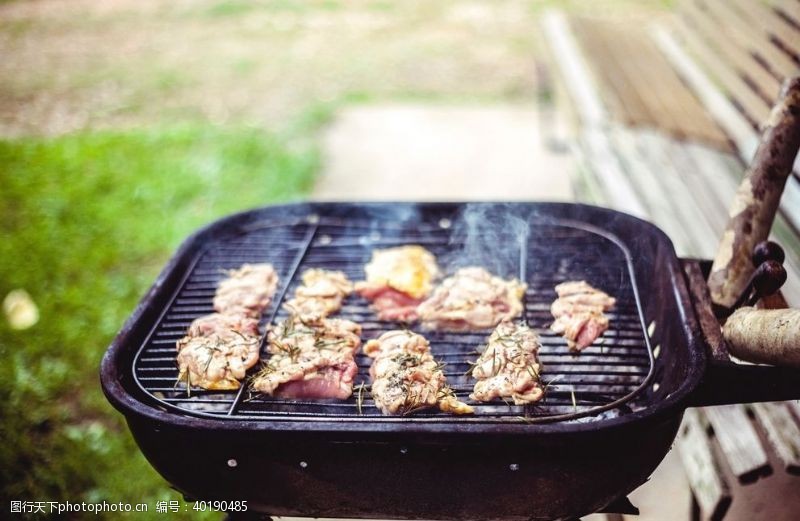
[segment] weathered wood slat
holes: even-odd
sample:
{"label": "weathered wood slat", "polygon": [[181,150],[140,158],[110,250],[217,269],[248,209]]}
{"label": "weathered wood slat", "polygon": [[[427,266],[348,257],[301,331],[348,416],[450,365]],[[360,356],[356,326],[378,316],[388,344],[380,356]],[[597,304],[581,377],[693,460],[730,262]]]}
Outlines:
{"label": "weathered wood slat", "polygon": [[747,19],[762,31],[766,33],[770,39],[776,43],[781,50],[785,52],[791,57],[795,59],[800,59],[800,42],[797,38],[797,33],[793,27],[784,20],[779,17],[775,11],[762,3],[758,1],[746,0],[730,0],[735,7],[742,12],[743,16]]}
{"label": "weathered wood slat", "polygon": [[623,37],[613,32],[602,23],[586,20],[581,17],[572,17],[569,21],[582,52],[588,57],[587,62],[594,75],[598,79],[597,86],[601,90],[604,103],[617,120],[636,126],[647,125],[651,124],[652,118],[645,101],[641,96],[641,92],[632,85],[627,75],[621,73],[615,59],[616,47],[616,37]]}
{"label": "weathered wood slat", "polygon": [[703,519],[721,520],[731,503],[730,486],[724,481],[721,470],[709,446],[707,436],[698,411],[693,409],[688,409],[685,413],[680,435],[677,439],[676,444],[694,495],[700,508]]}
{"label": "weathered wood slat", "polygon": [[759,403],[750,405],[766,432],[769,441],[783,463],[787,472],[800,474],[800,427],[793,417],[785,403]]}
{"label": "weathered wood slat", "polygon": [[751,423],[744,407],[740,405],[727,405],[725,406],[709,407],[702,409],[711,425],[727,462],[733,474],[743,483],[750,483],[756,481],[758,477],[770,474],[771,470],[767,456],[756,431]]}
{"label": "weathered wood slat", "polygon": [[774,1],[772,6],[778,13],[780,15],[784,16],[790,20],[796,27],[800,28],[800,4],[794,0],[779,0],[775,2]]}
{"label": "weathered wood slat", "polygon": [[[659,46],[684,79],[692,88],[718,123],[732,139],[743,162],[749,163],[758,144],[758,135],[745,118],[722,93],[706,74],[682,47],[671,33],[662,27],[653,28],[653,36]],[[794,228],[800,230],[800,204],[796,204],[800,197],[800,181],[794,178],[788,181],[781,207],[781,212]],[[800,156],[795,163],[796,172],[800,163]]]}
{"label": "weathered wood slat", "polygon": [[572,149],[576,164],[576,169],[578,173],[573,180],[573,191],[577,201],[601,206],[607,204],[605,195],[594,172],[594,167],[581,146],[573,146]]}
{"label": "weathered wood slat", "polygon": [[649,218],[649,212],[644,208],[625,175],[624,170],[612,148],[606,131],[598,128],[589,128],[582,132],[580,140],[586,151],[596,175],[609,203],[613,208],[644,218]]}
{"label": "weathered wood slat", "polygon": [[[632,78],[635,88],[647,101],[647,105],[655,128],[667,130],[670,134],[680,137],[696,137],[693,122],[717,128],[712,120],[703,121],[707,116],[704,111],[697,109],[701,106],[676,76],[670,65],[643,31],[632,30],[619,40],[619,51],[615,58],[626,77]],[[681,96],[682,93],[689,96]]]}
{"label": "weathered wood slat", "polygon": [[581,115],[584,127],[579,138],[592,165],[596,174],[600,176],[602,186],[612,206],[637,216],[646,218],[648,214],[625,177],[621,166],[610,145],[605,129],[608,121],[607,112],[598,94],[596,83],[580,52],[563,14],[556,12],[548,12],[543,17],[542,24],[566,81],[566,85]]}
{"label": "weathered wood slat", "polygon": [[752,22],[742,17],[742,13],[738,11],[726,0],[704,0],[710,14],[718,19],[719,24],[727,29],[731,35],[735,37],[738,42],[748,50],[758,56],[762,65],[772,72],[773,76],[780,80],[798,73],[800,67],[789,58],[787,54],[781,51],[762,33],[754,29]]}
{"label": "weathered wood slat", "polygon": [[699,168],[683,143],[671,141],[666,144],[671,161],[675,166],[676,172],[682,179],[688,191],[685,196],[692,199],[705,220],[714,239],[720,237],[725,227],[727,209],[732,199],[724,199],[719,196],[720,188],[708,180],[711,178]]}
{"label": "weathered wood slat", "polygon": [[[745,150],[751,153],[755,151],[758,141],[750,123],[735,108],[678,42],[673,33],[660,26],[654,26],[653,31],[653,37],[661,49],[679,73],[695,92],[712,115],[734,142],[738,150]],[[672,29],[686,35],[685,28],[677,23]]]}
{"label": "weathered wood slat", "polygon": [[542,16],[542,27],[550,43],[558,65],[565,79],[565,85],[571,97],[578,108],[577,112],[583,124],[593,126],[604,125],[608,119],[606,110],[597,92],[596,85],[587,70],[587,66],[577,49],[577,45],[571,33],[565,15],[557,11],[549,11]]}
{"label": "weathered wood slat", "polygon": [[696,30],[701,34],[705,41],[713,46],[717,55],[723,58],[738,74],[746,79],[759,93],[761,98],[770,106],[774,103],[780,90],[781,83],[764,69],[744,47],[740,45],[740,41],[727,25],[720,24],[713,19],[703,0],[691,0],[682,4],[682,10]]}
{"label": "weathered wood slat", "polygon": [[662,196],[669,194],[667,198],[674,209],[673,219],[681,223],[685,235],[690,238],[693,245],[692,254],[705,257],[712,254],[718,237],[695,201],[690,189],[686,187],[682,176],[670,155],[669,141],[663,136],[651,131],[641,131],[639,139],[639,144],[643,155],[652,164],[651,171],[656,173],[655,177],[661,188],[658,193]]}
{"label": "weathered wood slat", "polygon": [[794,400],[796,401],[786,402],[789,407],[793,412],[795,416],[795,420],[799,422],[800,422],[800,401]]}
{"label": "weathered wood slat", "polygon": [[703,18],[687,16],[684,23],[676,20],[675,28],[689,50],[718,81],[720,85],[724,85],[726,93],[741,107],[745,115],[751,124],[751,128],[760,126],[767,119],[770,109],[770,105],[754,92],[747,83],[729,64],[722,60],[708,42],[700,38],[693,23]]}
{"label": "weathered wood slat", "polygon": [[706,112],[698,100],[680,79],[669,63],[644,30],[601,20],[581,17],[570,17],[570,25],[597,83],[600,93],[613,121],[625,123],[638,127],[653,127],[663,129],[675,137],[698,140],[726,150],[731,149],[728,139]]}
{"label": "weathered wood slat", "polygon": [[689,255],[693,249],[693,243],[685,236],[682,226],[674,218],[674,209],[670,204],[669,198],[663,196],[662,188],[654,178],[659,175],[641,154],[637,141],[638,132],[615,126],[610,133],[611,144],[616,152],[627,176],[654,222],[665,231],[672,241],[677,251],[682,255]]}

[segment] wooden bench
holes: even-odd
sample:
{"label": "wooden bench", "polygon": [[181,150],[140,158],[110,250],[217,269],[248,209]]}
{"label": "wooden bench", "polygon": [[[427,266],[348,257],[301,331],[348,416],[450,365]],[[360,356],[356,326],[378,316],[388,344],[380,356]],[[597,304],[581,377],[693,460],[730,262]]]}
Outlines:
{"label": "wooden bench", "polygon": [[[613,207],[652,220],[669,234],[681,255],[712,258],[727,220],[728,207],[758,141],[758,125],[765,120],[783,78],[800,72],[800,4],[795,0],[777,0],[769,5],[743,0],[686,0],[680,3],[675,17],[648,28],[549,13],[543,19],[543,29],[562,80],[559,90],[567,93],[577,125],[570,146],[580,162],[579,174],[574,177],[578,199]],[[687,411],[678,444],[695,500],[694,518],[720,519],[729,512],[731,518],[760,519],[772,508],[769,519],[797,518],[800,507],[798,468],[800,453],[800,409],[793,403],[714,407]],[[786,248],[789,277],[785,292],[792,305],[800,305],[800,177],[796,176],[789,182],[772,235]],[[767,509],[759,514],[753,510],[759,505]]]}

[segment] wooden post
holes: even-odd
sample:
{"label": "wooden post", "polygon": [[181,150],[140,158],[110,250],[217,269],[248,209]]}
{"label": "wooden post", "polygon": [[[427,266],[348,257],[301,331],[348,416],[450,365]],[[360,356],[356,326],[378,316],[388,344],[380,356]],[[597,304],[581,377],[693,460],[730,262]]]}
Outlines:
{"label": "wooden post", "polygon": [[754,269],[750,258],[756,244],[768,238],[786,182],[791,173],[794,160],[800,146],[800,76],[785,80],[779,99],[763,129],[762,140],[739,188],[729,211],[729,221],[718,248],[708,281],[712,299],[718,305],[729,307],[733,305],[744,289]]}

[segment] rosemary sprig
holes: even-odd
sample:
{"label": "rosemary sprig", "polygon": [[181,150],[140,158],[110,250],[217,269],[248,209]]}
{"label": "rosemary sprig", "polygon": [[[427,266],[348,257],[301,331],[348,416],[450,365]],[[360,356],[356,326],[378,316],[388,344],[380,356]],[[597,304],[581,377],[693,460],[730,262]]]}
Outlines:
{"label": "rosemary sprig", "polygon": [[357,403],[356,402],[358,414],[359,416],[363,415],[362,413],[363,399],[363,395],[365,388],[364,382],[361,382],[357,389],[357,393],[356,397]]}
{"label": "rosemary sprig", "polygon": [[477,359],[474,361],[467,360],[466,362],[469,367],[468,368],[463,374],[463,376],[468,376],[472,375],[475,368],[479,365],[480,365],[480,361],[481,360]]}
{"label": "rosemary sprig", "polygon": [[319,350],[327,349],[332,346],[341,345],[347,341],[344,339],[333,340],[327,341],[321,338],[315,341],[314,347]]}

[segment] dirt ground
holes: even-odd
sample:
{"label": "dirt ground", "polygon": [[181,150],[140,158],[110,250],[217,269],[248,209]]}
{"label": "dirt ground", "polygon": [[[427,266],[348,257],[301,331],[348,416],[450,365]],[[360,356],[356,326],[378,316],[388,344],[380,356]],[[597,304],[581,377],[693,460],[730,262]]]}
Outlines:
{"label": "dirt ground", "polygon": [[620,17],[647,17],[663,12],[665,2],[652,0],[494,1],[357,0],[177,0],[169,2],[154,0],[40,0],[0,2],[0,136],[61,134],[72,130],[198,121],[216,124],[244,123],[282,130],[311,108],[352,100],[401,99],[533,101],[536,81],[535,65],[544,52],[536,20],[542,9],[553,6]]}

